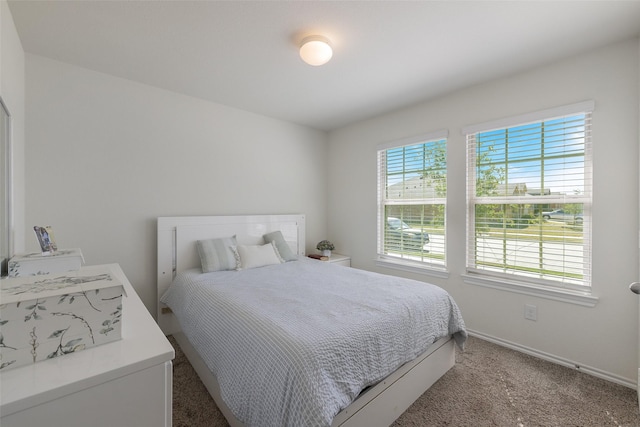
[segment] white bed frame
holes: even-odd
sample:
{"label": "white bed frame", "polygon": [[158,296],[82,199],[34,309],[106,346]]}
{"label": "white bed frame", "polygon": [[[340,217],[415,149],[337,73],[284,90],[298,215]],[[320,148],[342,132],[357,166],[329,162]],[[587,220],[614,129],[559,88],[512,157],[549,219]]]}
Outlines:
{"label": "white bed frame", "polygon": [[[158,324],[166,335],[173,335],[230,425],[234,427],[242,425],[221,398],[217,381],[200,356],[182,332],[179,324],[173,314],[159,299],[168,288],[177,272],[201,265],[194,241],[202,239],[235,236],[240,244],[263,244],[262,235],[280,229],[291,248],[300,256],[305,256],[305,215],[255,215],[250,216],[216,216],[160,217],[157,224],[158,254]],[[455,364],[454,340],[450,337],[444,337],[437,341],[422,355],[401,367],[379,383],[363,392],[357,399],[334,418],[332,426],[354,427],[359,426],[389,426],[422,394]]]}

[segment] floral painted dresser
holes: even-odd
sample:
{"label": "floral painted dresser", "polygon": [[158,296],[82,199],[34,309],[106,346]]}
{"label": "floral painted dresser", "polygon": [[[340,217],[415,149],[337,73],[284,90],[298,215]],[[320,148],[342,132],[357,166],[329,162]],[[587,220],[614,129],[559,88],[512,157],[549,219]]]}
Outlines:
{"label": "floral painted dresser", "polygon": [[[17,314],[6,314],[5,294],[0,294],[0,322],[4,322],[0,339],[4,364],[12,360],[6,347],[17,349],[20,345],[12,334],[3,335],[11,321],[19,321],[26,325],[28,363],[19,365],[17,361],[0,369],[0,426],[9,427],[46,425],[85,426],[172,426],[172,361],[175,354],[173,348],[157,325],[118,264],[107,264],[48,276],[31,276],[30,287],[26,293]],[[50,288],[61,287],[56,295],[37,292],[38,281],[58,278],[62,278],[47,285],[48,292],[55,292]],[[2,284],[2,289],[11,288],[10,294],[18,289]],[[15,279],[2,279],[11,285]],[[36,337],[30,336],[35,326]],[[18,304],[14,300],[7,298],[11,304]]]}

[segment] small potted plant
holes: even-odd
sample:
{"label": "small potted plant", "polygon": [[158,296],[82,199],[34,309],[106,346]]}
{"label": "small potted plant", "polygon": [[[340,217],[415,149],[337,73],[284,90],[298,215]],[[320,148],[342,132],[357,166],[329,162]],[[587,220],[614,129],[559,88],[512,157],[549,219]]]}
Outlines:
{"label": "small potted plant", "polygon": [[317,244],[316,249],[317,249],[321,251],[323,256],[331,257],[331,251],[335,249],[334,245],[329,241],[327,240],[322,240]]}

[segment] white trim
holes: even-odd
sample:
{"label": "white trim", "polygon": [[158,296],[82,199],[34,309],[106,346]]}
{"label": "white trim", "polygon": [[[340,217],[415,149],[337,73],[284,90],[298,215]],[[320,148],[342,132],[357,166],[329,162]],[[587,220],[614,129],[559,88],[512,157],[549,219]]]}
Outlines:
{"label": "white trim", "polygon": [[408,137],[397,140],[382,143],[377,146],[378,151],[401,147],[425,142],[435,141],[448,138],[449,132],[447,129],[443,129],[425,134]]}
{"label": "white trim", "polygon": [[568,303],[589,307],[595,307],[599,300],[599,298],[586,292],[577,291],[566,289],[555,288],[523,282],[512,282],[502,279],[488,278],[487,276],[468,273],[462,275],[464,283],[472,285],[476,285],[496,289],[527,295]]}
{"label": "white trim", "polygon": [[[173,401],[173,364],[171,360],[165,362],[165,392],[167,396],[166,398],[168,403],[165,407],[165,427],[172,427],[173,415],[172,405]],[[174,354],[175,356],[175,349]]]}
{"label": "white trim", "polygon": [[[5,192],[4,196],[5,200],[1,201],[0,209],[4,210],[6,207],[6,223],[7,229],[1,231],[8,234],[1,237],[5,241],[0,244],[6,243],[7,247],[6,260],[6,264],[14,254],[14,204],[13,171],[14,167],[13,158],[13,121],[12,116],[1,95],[0,96],[0,107],[6,115],[6,126],[4,130],[5,134],[0,136],[0,139],[5,139],[4,146],[0,146],[0,150],[4,150],[2,169],[4,169],[1,174],[4,188],[0,191]],[[7,264],[4,265],[8,268]]]}
{"label": "white trim", "polygon": [[539,358],[544,360],[580,371],[585,373],[629,388],[636,389],[638,383],[631,379],[622,377],[612,373],[588,366],[583,365],[578,362],[574,361],[528,347],[516,343],[491,336],[471,329],[466,329],[469,335],[482,339],[507,348]]}
{"label": "white trim", "polygon": [[376,266],[388,268],[413,273],[417,273],[444,279],[449,279],[449,272],[445,269],[439,269],[432,265],[418,265],[417,263],[403,260],[392,260],[388,258],[382,258],[380,257],[374,260]]}
{"label": "white trim", "polygon": [[378,253],[383,252],[385,224],[386,220],[384,213],[384,201],[383,190],[386,185],[386,168],[381,167],[382,162],[386,160],[386,150],[378,150],[377,153],[377,216],[377,224],[376,247]]}
{"label": "white trim", "polygon": [[510,127],[554,118],[574,114],[584,113],[593,111],[595,107],[595,102],[590,100],[574,104],[557,107],[510,117],[472,125],[462,127],[462,135],[476,134],[475,133]]}

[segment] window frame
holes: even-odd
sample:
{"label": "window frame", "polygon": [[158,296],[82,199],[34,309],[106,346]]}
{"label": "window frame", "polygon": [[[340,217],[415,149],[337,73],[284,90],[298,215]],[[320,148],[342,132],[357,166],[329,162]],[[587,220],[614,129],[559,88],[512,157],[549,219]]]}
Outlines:
{"label": "window frame", "polygon": [[[586,262],[588,269],[585,284],[573,285],[553,280],[528,277],[524,274],[517,274],[502,272],[494,272],[476,268],[475,260],[470,259],[473,251],[470,245],[475,245],[475,213],[476,157],[470,153],[468,136],[496,130],[504,130],[532,123],[544,122],[556,118],[582,114],[592,115],[595,105],[593,101],[583,102],[464,127],[462,131],[467,149],[467,195],[466,199],[467,219],[465,274],[462,275],[465,283],[499,289],[587,306],[594,306],[599,299],[592,294],[591,207],[593,199],[593,190],[592,176],[593,172],[592,143],[590,132],[586,135],[585,148],[585,194],[579,197],[571,195],[547,196],[535,196],[536,200],[527,199],[527,204],[566,203],[583,203],[583,239],[584,257],[589,257]],[[525,199],[505,196],[502,203],[523,203]],[[500,197],[496,197],[494,202],[499,204]]]}
{"label": "window frame", "polygon": [[442,264],[408,259],[384,254],[385,218],[385,207],[392,204],[385,203],[386,183],[386,168],[382,164],[382,154],[392,149],[445,140],[445,150],[448,157],[448,140],[449,134],[448,130],[439,130],[432,132],[414,136],[377,145],[377,176],[378,180],[377,197],[377,212],[376,257],[375,264],[379,266],[411,272],[425,274],[440,278],[447,278],[449,274],[447,268],[447,247],[446,242],[447,238],[446,227],[447,196],[439,198],[444,206],[444,259]]}

